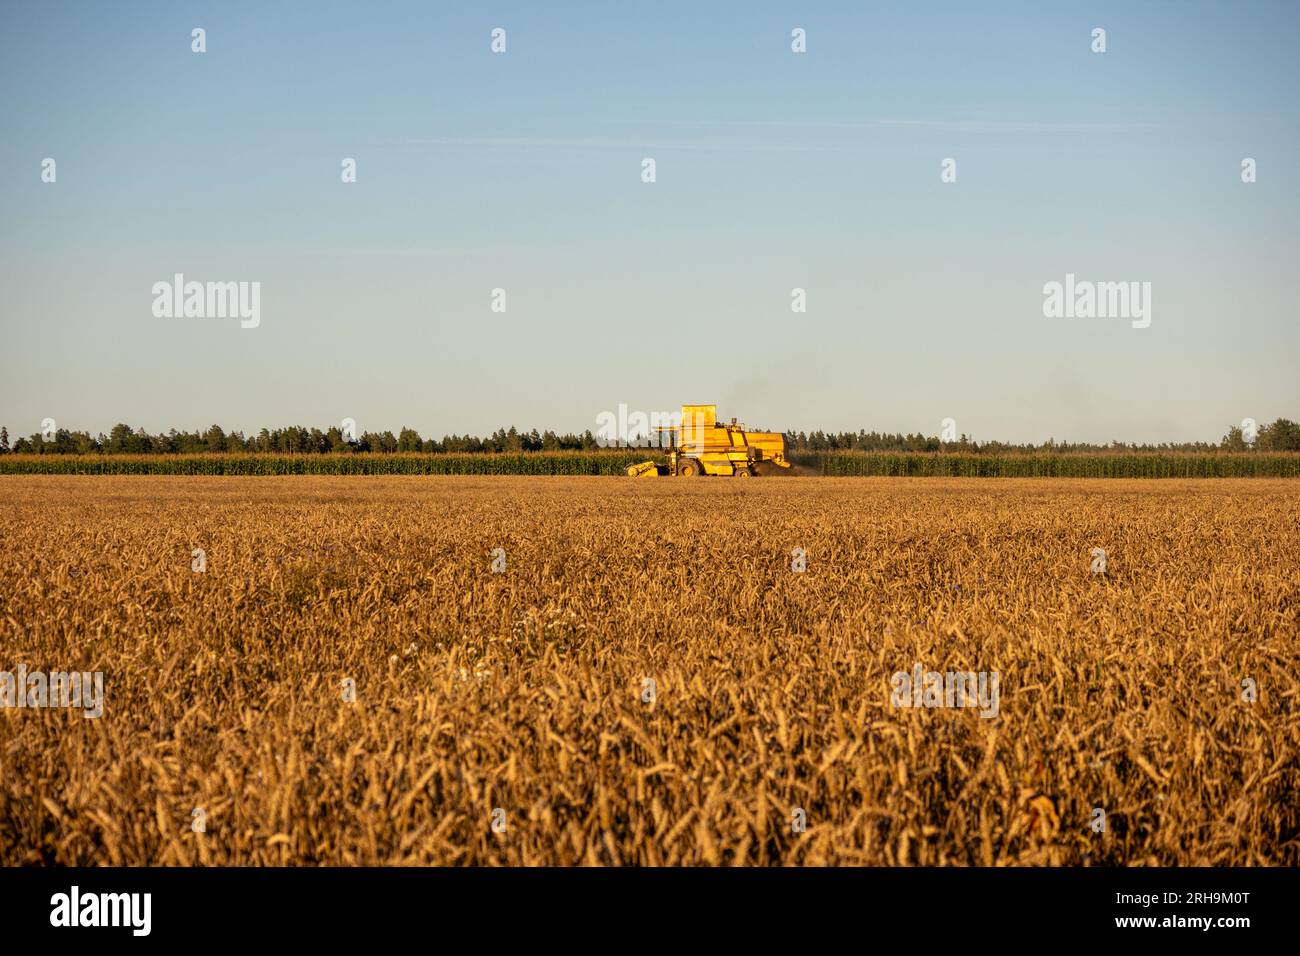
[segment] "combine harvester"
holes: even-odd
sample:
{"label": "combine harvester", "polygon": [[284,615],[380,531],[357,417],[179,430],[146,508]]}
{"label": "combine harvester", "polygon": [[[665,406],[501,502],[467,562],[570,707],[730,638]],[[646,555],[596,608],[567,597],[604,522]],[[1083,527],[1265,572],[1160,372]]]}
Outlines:
{"label": "combine harvester", "polygon": [[[661,465],[648,461],[629,466],[627,474],[633,477],[654,477],[662,475],[696,476],[703,475],[746,477],[781,474],[792,467],[785,457],[784,437],[781,433],[749,431],[733,418],[729,424],[717,422],[715,405],[683,405],[679,440],[671,438],[667,465]],[[678,429],[670,427],[656,429],[661,432],[678,433]]]}

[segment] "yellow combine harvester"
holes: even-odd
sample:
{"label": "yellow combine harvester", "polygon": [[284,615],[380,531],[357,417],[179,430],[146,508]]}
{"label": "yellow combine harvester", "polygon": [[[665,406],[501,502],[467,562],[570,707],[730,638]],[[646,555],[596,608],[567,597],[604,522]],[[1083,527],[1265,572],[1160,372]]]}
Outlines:
{"label": "yellow combine harvester", "polygon": [[627,474],[633,477],[718,475],[723,476],[748,477],[763,474],[778,474],[791,466],[785,457],[784,439],[781,433],[749,431],[734,419],[729,423],[719,423],[716,418],[716,405],[683,405],[681,428],[663,428],[657,429],[681,436],[670,441],[667,465],[658,465],[651,460],[628,467]]}

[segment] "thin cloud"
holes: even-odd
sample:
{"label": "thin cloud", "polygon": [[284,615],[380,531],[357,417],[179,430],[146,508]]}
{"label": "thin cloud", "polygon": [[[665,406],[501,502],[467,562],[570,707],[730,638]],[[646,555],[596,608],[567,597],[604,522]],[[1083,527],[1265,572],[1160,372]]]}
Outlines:
{"label": "thin cloud", "polygon": [[[967,120],[885,118],[860,121],[778,120],[602,120],[598,126],[685,127],[694,129],[819,131],[853,133],[874,132],[932,131],[953,134],[1054,134],[1077,135],[1125,134],[1157,129],[1159,124],[1076,121]],[[641,139],[621,137],[560,135],[499,137],[451,136],[401,137],[380,139],[374,144],[381,147],[524,150],[609,150],[632,151],[651,149],[663,151],[800,153],[805,152],[850,152],[873,147],[865,144],[681,139]]]}
{"label": "thin cloud", "polygon": [[888,129],[931,129],[947,131],[986,132],[992,133],[1017,132],[1074,133],[1129,132],[1159,128],[1159,124],[1074,121],[992,120],[963,120],[904,118],[880,118],[860,121],[785,120],[620,120],[605,121],[611,124],[640,125],[685,126],[705,128],[720,127],[770,128],[777,129],[815,129],[857,131]]}
{"label": "thin cloud", "polygon": [[404,137],[377,141],[375,145],[391,147],[508,149],[567,149],[578,150],[607,149],[632,151],[650,149],[669,151],[760,151],[783,152],[834,151],[841,147],[800,144],[683,141],[656,141],[585,137],[506,137],[492,138],[470,137]]}

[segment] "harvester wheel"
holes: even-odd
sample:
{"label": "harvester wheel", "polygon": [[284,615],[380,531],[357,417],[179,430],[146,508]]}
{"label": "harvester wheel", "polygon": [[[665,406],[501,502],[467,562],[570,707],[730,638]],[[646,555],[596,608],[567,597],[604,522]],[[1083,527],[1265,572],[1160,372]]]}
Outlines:
{"label": "harvester wheel", "polygon": [[699,462],[693,459],[685,459],[680,466],[679,472],[682,476],[693,477],[702,474],[702,468]]}
{"label": "harvester wheel", "polygon": [[735,477],[740,478],[747,478],[751,477],[755,474],[748,466],[738,468],[735,473]]}

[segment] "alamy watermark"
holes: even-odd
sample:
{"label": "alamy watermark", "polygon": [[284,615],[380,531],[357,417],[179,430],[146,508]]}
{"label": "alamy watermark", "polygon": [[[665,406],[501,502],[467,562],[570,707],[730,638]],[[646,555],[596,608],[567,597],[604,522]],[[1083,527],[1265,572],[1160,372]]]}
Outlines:
{"label": "alamy watermark", "polygon": [[129,927],[135,937],[149,936],[151,929],[151,892],[97,893],[80,891],[79,885],[72,885],[68,893],[57,893],[50,897],[51,910],[49,921],[52,927]]}
{"label": "alamy watermark", "polygon": [[917,663],[912,672],[898,671],[891,678],[891,704],[901,708],[941,708],[980,707],[980,717],[993,718],[999,714],[999,675],[998,671],[988,672],[952,671],[946,672],[926,671]]}
{"label": "alamy watermark", "polygon": [[100,718],[103,713],[103,672],[56,672],[29,671],[21,664],[16,672],[0,671],[0,708],[27,708],[34,709],[79,707],[84,709],[84,717],[88,719]]}
{"label": "alamy watermark", "polygon": [[260,324],[260,281],[186,282],[183,274],[175,273],[171,282],[160,281],[153,284],[151,291],[154,296],[152,314],[157,318],[239,318],[241,329],[257,328]]}
{"label": "alamy watermark", "polygon": [[1087,280],[1077,281],[1074,273],[1066,273],[1065,282],[1050,281],[1043,286],[1043,315],[1048,318],[1113,318],[1130,319],[1133,328],[1148,328],[1151,323],[1151,283],[1147,281],[1095,282]]}
{"label": "alamy watermark", "polygon": [[625,403],[620,403],[616,412],[607,410],[599,412],[595,417],[596,429],[595,437],[601,442],[630,444],[651,439],[665,430],[682,431],[683,419],[681,411],[657,411],[647,412],[629,409]]}

